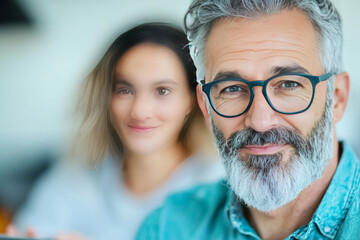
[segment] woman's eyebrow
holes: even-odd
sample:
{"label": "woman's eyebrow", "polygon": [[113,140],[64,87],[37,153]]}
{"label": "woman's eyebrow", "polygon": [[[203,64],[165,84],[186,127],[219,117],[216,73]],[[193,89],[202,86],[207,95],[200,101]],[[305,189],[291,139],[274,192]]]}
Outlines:
{"label": "woman's eyebrow", "polygon": [[134,86],[132,84],[125,80],[121,79],[115,79],[114,85],[125,85],[130,87]]}
{"label": "woman's eyebrow", "polygon": [[165,80],[160,80],[153,83],[153,85],[160,85],[165,84],[178,85],[178,82],[174,80],[168,79],[163,79]]}

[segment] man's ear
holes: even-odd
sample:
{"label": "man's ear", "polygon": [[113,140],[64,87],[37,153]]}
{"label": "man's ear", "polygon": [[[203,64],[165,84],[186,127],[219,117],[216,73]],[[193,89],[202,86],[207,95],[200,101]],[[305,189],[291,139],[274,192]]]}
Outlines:
{"label": "man's ear", "polygon": [[211,124],[209,115],[208,110],[206,104],[206,97],[204,93],[203,93],[201,89],[201,85],[199,83],[196,88],[196,94],[198,103],[201,110],[203,114],[205,121],[206,124],[209,129],[210,129]]}
{"label": "man's ear", "polygon": [[348,73],[344,72],[342,72],[336,76],[334,89],[333,106],[334,106],[333,111],[333,119],[334,123],[335,123],[339,122],[342,118],[344,114],[347,104],[349,95],[350,85],[350,81]]}

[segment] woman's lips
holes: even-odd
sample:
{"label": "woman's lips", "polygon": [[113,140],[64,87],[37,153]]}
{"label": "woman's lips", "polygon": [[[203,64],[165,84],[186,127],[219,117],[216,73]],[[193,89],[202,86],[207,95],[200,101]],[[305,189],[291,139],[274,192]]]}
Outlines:
{"label": "woman's lips", "polygon": [[267,144],[263,145],[248,145],[242,148],[244,150],[249,154],[254,155],[268,155],[275,154],[285,148],[286,144]]}
{"label": "woman's lips", "polygon": [[142,126],[132,125],[128,125],[129,128],[133,131],[139,133],[147,133],[152,131],[158,127],[152,126]]}

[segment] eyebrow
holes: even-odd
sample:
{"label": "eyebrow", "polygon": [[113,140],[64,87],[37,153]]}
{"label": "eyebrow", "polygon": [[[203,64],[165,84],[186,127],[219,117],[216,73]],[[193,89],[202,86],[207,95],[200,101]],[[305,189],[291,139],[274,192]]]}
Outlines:
{"label": "eyebrow", "polygon": [[[152,85],[157,86],[155,85],[169,84],[173,85],[177,85],[179,84],[175,81],[170,79],[166,79],[164,80],[160,80],[153,83]],[[129,82],[123,79],[116,79],[114,83],[114,85],[125,85],[131,87],[133,87],[133,85]]]}
{"label": "eyebrow", "polygon": [[131,87],[133,87],[131,86],[133,85],[125,80],[121,79],[116,79],[114,83],[114,85],[116,85],[120,84],[125,85]]}
{"label": "eyebrow", "polygon": [[242,78],[240,74],[238,72],[232,71],[224,71],[226,72],[221,72],[217,73],[213,80],[214,81],[225,78]]}
{"label": "eyebrow", "polygon": [[178,82],[175,81],[170,79],[164,79],[166,80],[161,80],[154,83],[153,85],[158,85],[167,84],[178,85]]}
{"label": "eyebrow", "polygon": [[270,69],[270,73],[272,73],[274,75],[286,73],[303,73],[310,74],[308,70],[304,68],[299,65],[295,64],[287,66],[277,66],[273,67]]}
{"label": "eyebrow", "polygon": [[[310,74],[308,70],[304,68],[299,65],[295,64],[287,66],[276,66],[272,67],[269,71],[270,75],[276,75],[286,73],[303,73]],[[228,78],[239,78],[244,79],[239,72],[233,71],[223,71],[225,72],[220,72],[216,74],[213,80],[214,81],[221,79]]]}

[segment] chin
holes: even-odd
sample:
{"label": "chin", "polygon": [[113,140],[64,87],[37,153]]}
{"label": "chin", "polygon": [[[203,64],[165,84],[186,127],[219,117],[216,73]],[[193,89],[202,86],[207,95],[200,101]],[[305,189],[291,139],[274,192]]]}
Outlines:
{"label": "chin", "polygon": [[128,144],[124,147],[128,150],[127,151],[133,154],[142,155],[148,155],[153,153],[157,151],[157,150],[161,148],[159,146],[154,144],[154,142],[152,142],[146,141],[148,142],[141,141],[137,142],[133,142],[130,144]]}

